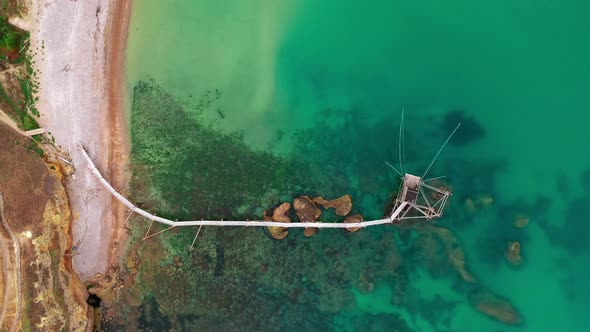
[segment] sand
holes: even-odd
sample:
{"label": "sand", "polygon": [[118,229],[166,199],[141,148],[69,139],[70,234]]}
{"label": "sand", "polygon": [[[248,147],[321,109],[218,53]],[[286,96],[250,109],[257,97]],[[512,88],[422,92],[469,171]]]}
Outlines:
{"label": "sand", "polygon": [[130,1],[104,0],[86,0],[82,1],[35,1],[30,10],[29,19],[14,22],[31,32],[31,43],[36,67],[39,71],[40,85],[38,107],[41,114],[40,125],[48,130],[65,153],[69,153],[77,170],[67,183],[68,193],[75,218],[73,225],[74,251],[73,266],[82,280],[86,280],[98,273],[104,274],[107,268],[117,257],[118,244],[125,235],[117,226],[124,211],[101,186],[89,171],[77,148],[79,144],[84,145],[103,174],[119,191],[125,192],[128,177],[127,172],[128,149],[127,128],[124,113],[126,84],[122,73],[130,5]]}

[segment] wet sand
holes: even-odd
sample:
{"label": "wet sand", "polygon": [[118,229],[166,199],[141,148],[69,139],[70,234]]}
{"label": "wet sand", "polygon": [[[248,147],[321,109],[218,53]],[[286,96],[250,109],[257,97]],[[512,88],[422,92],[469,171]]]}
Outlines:
{"label": "wet sand", "polygon": [[[130,146],[127,110],[129,110],[126,77],[124,73],[125,57],[129,23],[131,12],[131,0],[119,1],[113,0],[107,39],[111,42],[107,47],[107,69],[109,81],[108,96],[109,107],[108,112],[109,126],[111,138],[111,146],[109,150],[109,164],[111,168],[111,180],[119,188],[127,188],[130,180],[130,174],[128,170],[130,150]],[[112,211],[111,228],[110,250],[108,258],[109,265],[116,264],[123,257],[120,250],[125,248],[121,245],[128,239],[127,232],[122,227],[127,214],[126,207],[111,196]]]}

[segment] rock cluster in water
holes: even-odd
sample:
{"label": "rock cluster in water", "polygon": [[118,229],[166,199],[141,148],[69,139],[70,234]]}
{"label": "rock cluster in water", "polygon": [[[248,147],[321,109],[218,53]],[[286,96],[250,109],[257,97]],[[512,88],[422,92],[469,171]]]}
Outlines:
{"label": "rock cluster in water", "polygon": [[[293,207],[300,222],[315,222],[321,216],[322,212],[308,196],[302,196],[294,199]],[[306,227],[304,230],[304,236],[312,236],[317,232],[317,228]]]}
{"label": "rock cluster in water", "polygon": [[[347,194],[333,200],[327,200],[320,196],[312,199],[308,196],[301,196],[294,199],[293,204],[293,208],[297,217],[300,222],[316,222],[323,213],[318,206],[319,205],[326,209],[334,208],[337,215],[342,216],[346,216],[352,209],[352,197]],[[290,203],[286,202],[281,204],[273,210],[272,215],[269,215],[268,211],[264,211],[264,220],[278,222],[292,222],[289,214],[291,207]],[[267,227],[272,237],[279,240],[284,239],[288,234],[288,230],[283,227]],[[362,215],[358,214],[346,217],[344,221],[346,223],[360,222],[364,220]],[[317,234],[318,228],[314,227],[306,227],[303,234],[307,237]],[[358,231],[359,227],[346,228],[350,232]]]}
{"label": "rock cluster in water", "polygon": [[321,195],[313,199],[313,202],[319,204],[325,208],[325,209],[334,208],[337,215],[341,216],[345,216],[351,211],[352,207],[352,199],[350,195],[346,194],[337,199],[331,200],[325,200]]}
{"label": "rock cluster in water", "polygon": [[[257,228],[209,228],[200,235],[194,250],[185,250],[194,236],[193,232],[177,230],[154,240],[134,244],[126,266],[131,273],[136,273],[137,283],[121,292],[123,310],[116,310],[117,318],[109,321],[112,330],[123,330],[137,324],[137,330],[156,327],[160,330],[276,330],[331,330],[336,314],[354,308],[353,288],[365,293],[373,291],[378,281],[386,282],[393,291],[391,302],[425,315],[440,312],[451,312],[453,304],[444,301],[433,310],[412,289],[412,276],[417,266],[425,266],[434,277],[456,273],[461,279],[460,292],[468,289],[472,306],[486,315],[511,323],[521,320],[516,310],[505,300],[491,293],[484,292],[487,288],[478,284],[465,266],[465,254],[451,231],[420,222],[416,227],[385,227],[378,232],[366,231],[351,237],[346,232],[331,231],[309,242],[303,236],[287,238],[287,229],[280,227],[268,227],[271,236],[262,235]],[[234,179],[241,173],[230,173],[214,164],[193,175],[202,185],[191,194],[179,193],[173,199],[186,199],[190,211],[206,211],[213,192],[216,205],[222,208],[264,204],[275,199],[259,199],[272,187],[275,193],[286,192],[286,178],[273,176],[283,165],[266,155],[247,154],[245,145],[231,145],[227,143],[238,141],[206,130],[202,125],[196,133],[193,125],[181,127],[186,119],[163,128],[170,135],[169,146],[178,147],[174,133],[198,143],[186,153],[184,149],[170,165],[191,164],[184,156],[199,156],[199,160],[224,160],[233,155],[251,179],[273,179],[276,185],[268,186],[253,181],[244,181],[238,189],[233,181],[220,187],[218,179]],[[324,193],[337,193],[347,189],[350,180],[345,176],[320,177],[314,174],[336,174],[336,165],[326,171],[326,160],[335,160],[345,154],[359,155],[368,148],[364,139],[362,147],[354,142],[360,137],[381,137],[390,132],[389,123],[367,127],[352,120],[348,126],[354,129],[355,135],[338,135],[343,129],[315,128],[302,134],[299,145],[306,147],[313,141],[314,156],[309,163],[295,167],[302,176],[297,177],[297,192],[309,188]],[[289,222],[304,215],[304,221],[312,221],[315,208],[332,208],[339,216],[347,200],[340,198],[339,205],[318,197],[309,205],[308,198],[301,201],[303,208],[298,214],[293,202],[279,204],[265,214],[265,220]],[[394,327],[402,332],[403,320],[395,314],[368,315],[362,314],[350,324],[357,330],[382,330]],[[151,90],[145,90],[150,94],[137,95],[137,100],[157,111],[151,118],[160,119],[161,114],[170,116],[170,98],[161,98]],[[482,210],[493,202],[490,195],[477,195],[464,202],[467,209]],[[359,181],[365,193],[385,185],[373,176],[360,176]],[[356,169],[358,174],[375,174],[372,163],[360,160]],[[370,145],[374,159],[386,160],[380,141]],[[168,172],[159,185],[175,194],[179,186],[171,182]],[[157,129],[143,136],[147,140],[162,134]],[[346,222],[363,220],[361,215],[346,216]],[[228,215],[225,210],[212,207],[212,214]],[[249,193],[253,200],[245,201],[242,193]],[[358,147],[357,151],[344,151],[350,147]],[[149,118],[138,113],[137,120]],[[338,141],[329,140],[325,137],[337,137]],[[503,242],[497,256],[502,256]],[[258,174],[249,175],[254,168]]]}
{"label": "rock cluster in water", "polygon": [[[415,242],[411,249],[421,262],[425,262],[427,270],[434,276],[444,275],[454,270],[465,283],[465,287],[470,290],[468,296],[471,306],[477,310],[490,317],[510,325],[520,324],[523,320],[517,309],[506,299],[496,294],[478,281],[468,270],[465,264],[465,253],[455,235],[447,228],[426,224],[416,223],[409,227],[420,235],[419,239]],[[520,246],[518,242],[514,241],[507,247],[514,250],[510,255],[509,260],[513,260],[516,265],[520,258],[519,252]]]}

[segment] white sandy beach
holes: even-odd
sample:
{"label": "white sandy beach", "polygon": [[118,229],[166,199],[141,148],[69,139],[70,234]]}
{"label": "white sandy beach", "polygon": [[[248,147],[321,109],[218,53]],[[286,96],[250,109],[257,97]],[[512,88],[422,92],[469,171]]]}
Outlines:
{"label": "white sandy beach", "polygon": [[[67,188],[75,219],[73,229],[73,242],[75,246],[73,265],[82,280],[86,280],[98,273],[105,273],[109,259],[115,210],[111,197],[89,171],[77,148],[82,143],[98,166],[108,177],[126,167],[126,154],[113,149],[125,149],[126,145],[116,141],[125,137],[124,126],[113,126],[113,113],[120,112],[113,104],[109,107],[109,81],[121,79],[110,77],[107,59],[109,52],[105,47],[105,40],[110,40],[108,34],[111,0],[58,1],[47,0],[34,2],[28,22],[15,22],[31,31],[35,65],[40,72],[39,78],[40,86],[38,108],[41,114],[39,123],[49,131],[63,151],[69,152],[76,168],[74,176],[68,180]],[[118,156],[116,166],[112,156]],[[117,81],[118,87],[124,85]]]}

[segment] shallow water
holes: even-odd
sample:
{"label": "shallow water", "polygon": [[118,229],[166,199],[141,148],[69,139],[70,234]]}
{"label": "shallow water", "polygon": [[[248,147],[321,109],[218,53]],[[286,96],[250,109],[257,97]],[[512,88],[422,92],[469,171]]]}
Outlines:
{"label": "shallow water", "polygon": [[[351,193],[356,211],[368,217],[380,217],[395,186],[382,162],[397,162],[397,131],[401,110],[405,108],[407,133],[407,169],[421,174],[455,122],[462,120],[464,124],[429,175],[445,175],[454,189],[453,203],[439,225],[453,229],[465,251],[468,269],[486,286],[509,299],[522,315],[525,323],[512,328],[472,310],[454,275],[436,276],[421,268],[411,269],[406,303],[392,304],[392,276],[376,281],[374,291],[351,289],[353,305],[327,313],[337,330],[373,329],[398,324],[390,317],[358,315],[393,313],[412,329],[426,331],[584,330],[586,304],[590,301],[588,240],[590,231],[586,210],[590,200],[590,163],[585,144],[590,140],[588,125],[590,118],[590,44],[587,40],[589,3],[583,1],[451,2],[374,1],[362,5],[357,1],[177,1],[173,4],[145,0],[134,4],[127,64],[130,86],[149,79],[162,89],[154,100],[136,91],[132,115],[134,160],[159,170],[152,182],[153,198],[142,197],[149,206],[178,217],[235,216],[260,217],[262,209],[298,194],[321,194],[330,197]],[[503,254],[506,241],[520,240],[524,264],[516,269],[506,263]],[[186,125],[161,148],[138,150],[144,138],[175,131],[178,122]],[[494,199],[490,205],[470,212],[464,202],[483,196]],[[520,213],[530,218],[528,227],[519,230],[511,224]],[[325,230],[316,238],[304,239],[295,235],[296,243],[331,241]],[[161,112],[142,122],[140,131],[137,120],[154,104]],[[367,241],[362,250],[379,251],[384,247]],[[178,118],[167,118],[168,105],[176,105]],[[370,240],[387,230],[374,230],[361,235]],[[244,190],[260,199],[229,195]],[[176,160],[175,164],[154,161],[160,152],[162,159]],[[280,303],[282,299],[267,298],[268,303]],[[251,236],[265,237],[262,231]]]}

